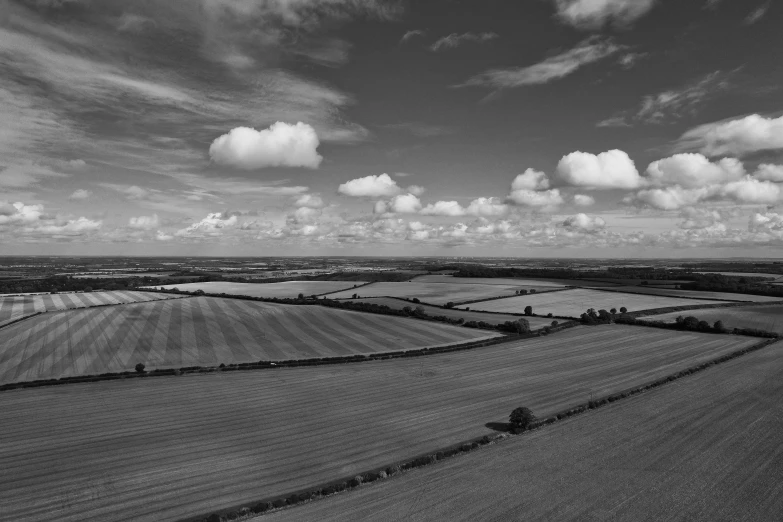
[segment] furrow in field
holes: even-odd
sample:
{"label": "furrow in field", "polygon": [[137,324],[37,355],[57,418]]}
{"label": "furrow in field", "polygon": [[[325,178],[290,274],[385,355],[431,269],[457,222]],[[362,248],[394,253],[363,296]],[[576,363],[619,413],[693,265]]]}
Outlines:
{"label": "furrow in field", "polygon": [[173,360],[169,360],[169,348],[175,349],[174,346],[169,347],[169,332],[168,328],[171,321],[171,316],[174,305],[171,300],[164,302],[157,302],[152,305],[145,305],[151,307],[153,315],[155,318],[155,324],[150,326],[151,342],[150,340],[151,349],[149,353],[148,360],[150,368],[162,367],[164,366],[181,367],[182,365]]}

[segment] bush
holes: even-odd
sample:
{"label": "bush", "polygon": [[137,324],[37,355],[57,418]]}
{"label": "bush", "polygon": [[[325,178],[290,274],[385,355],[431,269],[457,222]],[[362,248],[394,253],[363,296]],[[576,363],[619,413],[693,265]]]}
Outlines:
{"label": "bush", "polygon": [[448,308],[453,308],[455,304],[454,302],[450,301],[451,302],[446,303],[445,307]]}
{"label": "bush", "polygon": [[416,304],[420,303],[420,300],[418,298],[414,298],[413,297],[412,302]]}
{"label": "bush", "polygon": [[533,312],[532,306],[529,305],[524,308],[524,313],[526,316],[530,316],[534,313]]}
{"label": "bush", "polygon": [[137,363],[135,367],[135,371],[139,373],[143,373],[145,369],[145,365],[142,363]]}
{"label": "bush", "polygon": [[272,508],[272,504],[269,502],[263,502],[256,504],[252,509],[254,513],[259,513],[257,514],[263,513],[270,510]]}
{"label": "bush", "polygon": [[521,432],[528,428],[535,420],[535,416],[529,408],[523,407],[518,407],[512,411],[509,417],[509,421],[514,432]]}
{"label": "bush", "polygon": [[553,320],[551,323],[551,327],[557,327],[559,323],[558,322],[557,320]]}
{"label": "bush", "polygon": [[617,309],[615,308],[611,308],[610,311],[611,314],[614,315],[617,313]]}
{"label": "bush", "polygon": [[388,476],[392,476],[399,473],[401,469],[399,465],[396,464],[391,466],[386,469],[386,472]]}
{"label": "bush", "polygon": [[720,320],[719,320],[715,322],[713,327],[715,331],[720,332],[725,332],[726,330],[724,323]]}
{"label": "bush", "polygon": [[620,309],[620,313],[627,313],[627,308],[625,307],[621,307]]}

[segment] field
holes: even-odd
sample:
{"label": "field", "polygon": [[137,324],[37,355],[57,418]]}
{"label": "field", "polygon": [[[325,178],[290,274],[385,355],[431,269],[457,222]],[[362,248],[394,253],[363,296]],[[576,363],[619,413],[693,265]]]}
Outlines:
{"label": "field", "polygon": [[[307,487],[488,433],[487,422],[504,422],[510,410],[523,403],[541,416],[585,400],[659,377],[727,352],[756,343],[759,339],[612,325],[574,328],[558,334],[456,353],[355,364],[107,382],[0,392],[0,425],[4,426],[0,451],[0,511],[8,520],[25,521],[173,520]],[[664,406],[658,409],[679,417],[682,411]],[[570,461],[556,456],[551,465],[568,465]],[[648,432],[650,444],[661,442],[656,432]],[[530,467],[538,473],[548,473],[549,465]],[[608,423],[597,423],[598,428],[609,429]]]}
{"label": "field", "polygon": [[471,278],[455,277],[448,275],[423,275],[415,278],[412,282],[421,283],[438,283],[461,284],[507,285],[523,288],[552,289],[568,285],[550,280],[519,278]]}
{"label": "field", "polygon": [[748,306],[719,309],[710,309],[679,312],[644,317],[644,319],[657,320],[672,322],[679,316],[693,316],[701,320],[706,320],[712,325],[716,321],[721,320],[727,328],[753,328],[783,334],[783,305],[772,305]]}
{"label": "field", "polygon": [[722,301],[753,302],[774,302],[783,300],[779,297],[765,296],[761,296],[746,294],[719,292],[681,290],[670,288],[665,288],[646,286],[618,286],[607,290],[654,295],[676,297],[689,297],[699,299],[708,299]]}
{"label": "field", "polygon": [[[492,324],[497,324],[509,321],[515,321],[521,318],[517,315],[488,313],[475,311],[468,311],[455,308],[447,309],[428,305],[416,304],[396,298],[391,298],[380,297],[376,298],[372,298],[350,299],[354,302],[363,302],[372,304],[385,305],[395,309],[401,309],[405,307],[415,308],[421,306],[429,316],[444,316],[457,319],[462,318],[468,321],[483,321]],[[552,318],[528,317],[524,317],[529,323],[532,329],[537,329],[551,324]]]}
{"label": "field", "polygon": [[204,297],[45,314],[0,329],[0,383],[133,370],[137,363],[144,363],[148,369],[252,362],[264,359],[280,360],[382,352],[451,344],[499,336],[495,332],[465,328],[410,318],[369,314],[315,306],[297,306]]}
{"label": "field", "polygon": [[108,304],[131,303],[173,299],[184,297],[175,295],[132,291],[107,291],[105,292],[49,294],[0,296],[0,321],[23,315],[28,315],[38,312],[63,310],[99,306]]}
{"label": "field", "polygon": [[713,304],[721,302],[649,295],[644,295],[586,289],[573,289],[564,291],[514,297],[477,303],[469,305],[471,309],[496,312],[511,313],[521,313],[527,305],[532,306],[534,313],[540,315],[551,313],[555,316],[568,317],[578,317],[589,308],[606,309],[626,307],[630,311],[634,311],[674,306],[705,304]]}
{"label": "field", "polygon": [[235,295],[244,295],[256,297],[279,298],[295,298],[301,293],[308,296],[349,289],[366,283],[362,281],[287,281],[275,283],[244,283],[222,282],[191,283],[167,285],[153,288],[160,288],[169,289],[176,288],[180,290],[190,292],[198,290],[215,294],[223,293]]}
{"label": "field", "polygon": [[779,281],[783,280],[783,274],[767,273],[740,272],[739,272],[696,272],[702,274],[719,274],[727,276],[740,277],[760,277],[767,278],[772,281]]}
{"label": "field", "polygon": [[486,284],[464,283],[423,283],[415,282],[386,282],[376,283],[355,289],[330,294],[326,297],[334,299],[349,298],[355,293],[364,298],[369,297],[390,297],[417,298],[424,302],[439,305],[445,305],[448,301],[459,302],[486,299],[502,296],[513,296],[519,289],[553,290],[553,287],[544,287],[526,286],[518,284]]}
{"label": "field", "polygon": [[783,509],[783,457],[780,443],[783,424],[779,401],[783,393],[783,352],[778,344],[655,390],[496,445],[351,492],[272,514],[261,520],[277,521],[312,521],[381,520],[388,521],[463,520],[639,520],[764,521],[780,520]]}

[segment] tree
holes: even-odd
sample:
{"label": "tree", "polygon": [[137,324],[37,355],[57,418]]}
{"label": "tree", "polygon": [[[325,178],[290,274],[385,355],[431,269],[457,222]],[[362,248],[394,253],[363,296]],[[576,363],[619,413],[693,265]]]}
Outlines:
{"label": "tree", "polygon": [[611,315],[606,310],[602,309],[598,311],[598,316],[600,321],[605,322],[611,322]]}
{"label": "tree", "polygon": [[517,293],[520,295],[526,295],[528,292],[528,290],[526,289],[520,289]]}
{"label": "tree", "polygon": [[704,320],[702,320],[698,322],[698,330],[701,331],[705,332],[710,330],[711,328],[708,322]]}
{"label": "tree", "polygon": [[445,306],[447,308],[453,308],[455,304],[454,302],[450,301],[451,302],[447,302]]}
{"label": "tree", "polygon": [[532,294],[536,293],[536,289],[530,289],[529,293]]}
{"label": "tree", "polygon": [[617,309],[615,308],[611,308],[610,311],[611,314],[614,315],[617,313]]}
{"label": "tree", "polygon": [[529,333],[531,330],[529,322],[525,318],[521,318],[514,322],[515,324],[517,333]]}
{"label": "tree", "polygon": [[421,306],[417,306],[415,309],[415,315],[422,316],[426,315],[426,310]]}
{"label": "tree", "polygon": [[693,316],[689,316],[684,318],[682,325],[685,329],[692,330],[697,330],[699,327],[699,320]]}
{"label": "tree", "polygon": [[558,322],[557,320],[553,320],[551,323],[552,328],[553,327],[557,327],[559,323]]}
{"label": "tree", "polygon": [[299,293],[298,295],[298,299],[304,299],[304,295],[303,293]]}
{"label": "tree", "polygon": [[89,293],[87,292],[91,292],[93,291],[92,287],[88,286],[87,286],[84,288],[84,292]]}
{"label": "tree", "polygon": [[139,363],[135,365],[135,371],[139,373],[143,373],[145,369],[145,365],[143,363]]}
{"label": "tree", "polygon": [[620,309],[620,313],[624,313],[623,314],[627,312],[627,308],[625,307],[621,307]]}
{"label": "tree", "polygon": [[412,302],[417,304],[421,302],[420,301],[418,298],[414,298],[413,297]]}
{"label": "tree", "polygon": [[719,320],[715,322],[713,327],[715,331],[720,332],[725,332],[726,330],[724,323],[720,320]]}
{"label": "tree", "polygon": [[402,310],[406,315],[410,315],[413,313],[413,309],[409,306],[405,306]]}
{"label": "tree", "polygon": [[524,314],[527,316],[532,316],[533,312],[532,306],[528,305],[529,306],[526,306],[524,310]]}
{"label": "tree", "polygon": [[353,300],[354,299],[356,299],[358,295],[355,293],[352,295]]}
{"label": "tree", "polygon": [[203,290],[199,289],[193,292],[194,297],[195,296],[201,296],[205,295],[205,292]]}
{"label": "tree", "polygon": [[675,319],[676,324],[682,326],[684,321],[684,317],[681,315]]}
{"label": "tree", "polygon": [[511,412],[509,419],[512,431],[516,433],[523,431],[529,428],[531,424],[535,421],[535,417],[532,411],[526,407],[518,407]]}

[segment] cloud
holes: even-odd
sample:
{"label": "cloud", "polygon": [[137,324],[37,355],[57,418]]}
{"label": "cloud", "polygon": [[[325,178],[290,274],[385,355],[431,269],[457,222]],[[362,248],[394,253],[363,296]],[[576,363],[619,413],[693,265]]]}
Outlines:
{"label": "cloud", "polygon": [[218,212],[209,214],[198,222],[194,223],[187,227],[179,230],[175,234],[175,236],[182,237],[196,237],[215,236],[219,235],[226,229],[235,227],[238,222],[237,215],[227,216],[222,213]]}
{"label": "cloud", "polygon": [[42,217],[44,210],[43,205],[26,205],[20,201],[13,204],[0,201],[0,226],[23,223],[32,223],[37,221]]}
{"label": "cloud", "polygon": [[174,237],[174,236],[163,231],[158,230],[156,233],[155,238],[156,241],[170,241],[175,238]]}
{"label": "cloud", "polygon": [[29,162],[11,166],[6,168],[0,172],[0,187],[11,188],[17,188],[26,187],[37,184],[46,179],[67,177],[67,175],[56,171],[47,166]]}
{"label": "cloud", "polygon": [[678,185],[687,188],[697,188],[715,184],[722,184],[741,179],[745,174],[744,167],[739,160],[732,158],[725,158],[713,163],[701,154],[688,153],[674,155],[670,157],[652,162],[647,169],[646,178],[653,186]]}
{"label": "cloud", "polygon": [[419,29],[413,29],[415,30],[410,30],[405,33],[400,39],[400,43],[405,43],[415,37],[420,36],[424,36],[426,33],[426,31]]}
{"label": "cloud", "polygon": [[410,185],[406,190],[407,192],[416,196],[421,196],[427,190],[423,187],[418,185]]}
{"label": "cloud", "polygon": [[435,52],[448,49],[456,48],[464,42],[468,42],[483,43],[497,38],[500,36],[493,32],[474,33],[470,32],[467,32],[462,34],[452,33],[437,40],[430,46],[430,50]]}
{"label": "cloud", "polygon": [[294,205],[298,207],[320,208],[324,206],[324,203],[322,199],[319,195],[311,194],[304,194],[295,199]]}
{"label": "cloud", "polygon": [[742,118],[702,125],[688,131],[680,138],[680,145],[684,148],[699,148],[702,153],[708,156],[733,155],[743,155],[758,151],[783,149],[783,116],[776,118],[769,118],[753,114]]}
{"label": "cloud", "polygon": [[551,210],[565,202],[558,189],[554,189],[543,191],[537,191],[525,189],[512,190],[508,196],[508,200],[517,205],[538,208],[542,210]]}
{"label": "cloud", "polygon": [[421,215],[444,216],[451,216],[449,217],[464,216],[466,213],[466,209],[460,205],[457,201],[436,201],[438,202],[429,204],[421,210]]}
{"label": "cloud", "polygon": [[89,219],[85,217],[80,217],[75,219],[64,216],[56,216],[45,213],[43,205],[27,205],[22,202],[10,203],[0,201],[0,235],[6,242],[10,239],[64,239],[85,236],[97,231],[102,227],[102,221]]}
{"label": "cloud", "polygon": [[511,187],[512,191],[517,190],[543,190],[549,188],[549,181],[545,173],[531,168],[528,168],[524,173],[516,176],[512,183]]}
{"label": "cloud", "polygon": [[388,174],[384,173],[379,175],[370,175],[365,177],[354,179],[342,184],[338,188],[338,192],[347,196],[360,197],[389,197],[399,194],[402,190]]}
{"label": "cloud", "polygon": [[484,217],[495,217],[505,215],[509,210],[507,205],[503,203],[500,198],[492,197],[488,198],[484,197],[479,197],[470,202],[466,210],[466,213],[473,216]]}
{"label": "cloud", "polygon": [[246,127],[237,127],[214,140],[209,149],[210,157],[215,163],[245,169],[258,169],[268,167],[295,167],[318,168],[323,158],[315,151],[321,142],[312,126],[301,122],[293,125],[282,122],[276,122],[267,129],[259,131]]}
{"label": "cloud", "polygon": [[621,50],[621,46],[615,44],[608,40],[595,37],[590,37],[567,51],[551,57],[531,66],[488,70],[469,79],[457,87],[470,86],[483,86],[500,89],[544,84],[568,76],[584,66],[601,60]]}
{"label": "cloud", "polygon": [[654,189],[641,190],[633,197],[627,199],[626,202],[634,203],[638,205],[646,205],[659,210],[675,210],[694,205],[705,199],[711,195],[711,191],[707,188],[685,189],[679,186],[673,186],[662,189],[658,188]]}
{"label": "cloud", "polygon": [[761,180],[776,182],[783,182],[783,165],[764,164],[760,164],[754,174],[754,177]]}
{"label": "cloud", "polygon": [[87,199],[93,195],[91,191],[84,189],[77,189],[70,195],[68,199],[73,200],[82,200]]}
{"label": "cloud", "polygon": [[667,120],[676,119],[686,114],[694,114],[697,106],[719,93],[728,90],[731,86],[728,79],[732,74],[715,71],[704,76],[677,89],[666,90],[654,95],[645,96],[634,119],[647,123],[661,123]]}
{"label": "cloud", "polygon": [[395,213],[408,214],[418,213],[422,207],[422,205],[418,197],[412,194],[405,194],[396,196],[390,200],[388,207],[388,211]]}
{"label": "cloud", "polygon": [[763,213],[755,213],[750,217],[748,229],[752,232],[758,232],[773,233],[779,237],[783,236],[783,214],[772,212],[765,212]]}
{"label": "cloud", "polygon": [[766,204],[772,204],[780,202],[783,191],[778,184],[768,181],[762,181],[748,176],[743,179],[727,183],[721,190],[721,194],[734,200],[743,203]]}
{"label": "cloud", "polygon": [[578,206],[591,206],[595,204],[595,199],[588,195],[577,194],[573,196],[574,204]]}
{"label": "cloud", "polygon": [[595,30],[601,28],[608,23],[621,27],[629,25],[649,12],[654,5],[656,0],[554,0],[557,11],[557,16],[565,23],[581,29]]}
{"label": "cloud", "polygon": [[765,16],[771,5],[771,0],[770,0],[750,12],[743,22],[747,25],[751,25],[754,24],[760,20]]}
{"label": "cloud", "polygon": [[557,165],[557,176],[559,180],[568,185],[587,187],[595,189],[632,189],[637,188],[642,184],[642,180],[637,171],[634,163],[624,151],[614,149],[594,156],[594,154],[577,151],[564,156]]}
{"label": "cloud", "polygon": [[583,231],[592,232],[603,230],[606,225],[605,221],[599,217],[591,217],[583,213],[581,213],[568,217],[563,221],[562,226],[571,229]]}
{"label": "cloud", "polygon": [[151,216],[145,216],[131,217],[129,220],[129,227],[142,230],[148,230],[158,228],[160,223],[158,216],[155,214]]}

